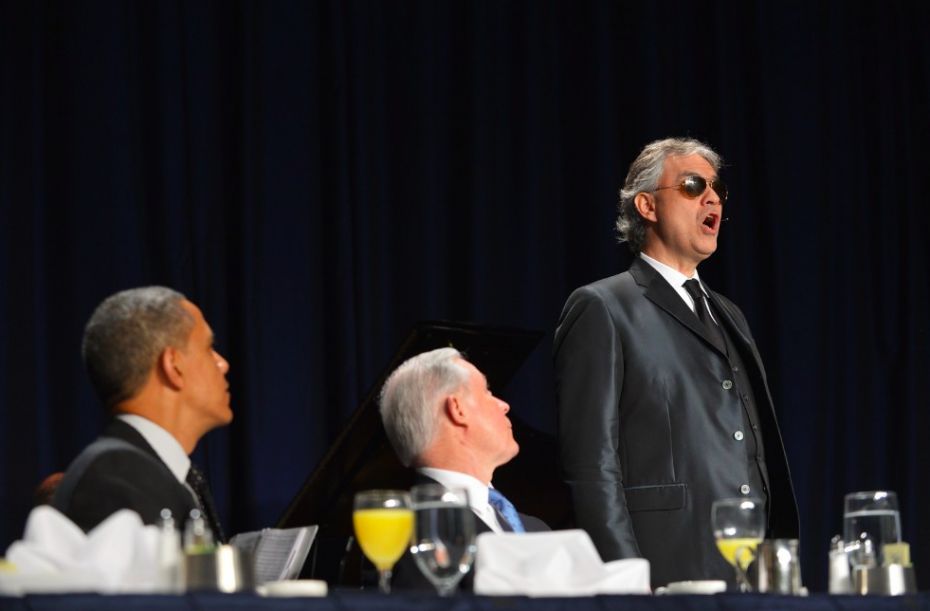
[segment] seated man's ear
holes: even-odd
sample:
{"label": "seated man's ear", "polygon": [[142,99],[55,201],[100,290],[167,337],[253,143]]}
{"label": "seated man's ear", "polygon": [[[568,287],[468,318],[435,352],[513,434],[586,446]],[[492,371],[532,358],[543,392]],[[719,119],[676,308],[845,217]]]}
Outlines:
{"label": "seated man's ear", "polygon": [[168,347],[163,351],[158,360],[158,372],[165,382],[176,389],[180,389],[184,384],[184,377],[182,371],[182,358],[181,353],[172,347]]}
{"label": "seated man's ear", "polygon": [[460,426],[467,424],[468,420],[468,415],[464,405],[459,399],[459,397],[453,394],[446,397],[444,407],[446,415],[453,424]]}

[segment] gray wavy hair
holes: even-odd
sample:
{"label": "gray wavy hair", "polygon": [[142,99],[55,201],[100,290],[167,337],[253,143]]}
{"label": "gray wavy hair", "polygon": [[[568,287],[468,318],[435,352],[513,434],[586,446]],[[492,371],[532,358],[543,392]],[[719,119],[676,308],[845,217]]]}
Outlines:
{"label": "gray wavy hair", "polygon": [[469,371],[459,362],[465,357],[455,348],[441,348],[414,356],[403,363],[389,376],[381,391],[379,399],[381,417],[389,440],[402,464],[409,468],[433,441],[437,433],[445,396],[467,386]]}
{"label": "gray wavy hair", "polygon": [[723,162],[722,157],[708,145],[698,140],[686,138],[668,138],[647,144],[630,166],[623,188],[619,191],[618,216],[616,227],[619,242],[626,242],[633,253],[637,255],[641,252],[645,236],[646,222],[634,205],[634,197],[641,192],[649,193],[656,190],[663,171],[666,158],[700,155],[713,167],[715,172],[719,171]]}
{"label": "gray wavy hair", "polygon": [[153,286],[122,291],[107,298],[96,308],[85,328],[82,344],[82,356],[91,381],[99,397],[109,411],[122,402],[134,396],[142,387],[163,351],[168,347],[185,348],[194,323],[193,316],[180,305],[186,298],[181,293],[165,287]]}

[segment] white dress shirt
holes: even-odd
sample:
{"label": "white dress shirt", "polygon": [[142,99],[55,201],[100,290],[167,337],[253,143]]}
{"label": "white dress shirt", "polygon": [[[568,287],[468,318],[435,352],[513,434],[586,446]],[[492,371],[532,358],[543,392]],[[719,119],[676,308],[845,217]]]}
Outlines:
{"label": "white dress shirt", "polygon": [[501,526],[497,518],[497,513],[488,501],[488,487],[474,477],[461,473],[447,470],[431,468],[418,468],[416,471],[436,481],[447,488],[465,488],[468,494],[469,504],[476,516],[480,519],[493,531],[499,533],[506,532]]}
{"label": "white dress shirt", "polygon": [[[684,283],[688,280],[692,279],[679,271],[640,252],[640,257],[654,268],[677,292],[692,311],[696,312],[694,301],[684,287]],[[700,284],[701,290],[704,295],[705,301],[705,305],[713,320],[717,322],[712,309],[707,302],[707,294],[702,284]],[[693,279],[700,281],[697,269],[695,271]]]}

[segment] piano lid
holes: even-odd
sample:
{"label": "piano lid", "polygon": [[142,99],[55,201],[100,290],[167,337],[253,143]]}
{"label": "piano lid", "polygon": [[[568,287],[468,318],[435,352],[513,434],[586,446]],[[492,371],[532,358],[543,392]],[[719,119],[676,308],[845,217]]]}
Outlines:
{"label": "piano lid", "polygon": [[[347,536],[352,534],[351,518],[353,497],[358,490],[377,488],[409,489],[413,483],[413,472],[401,465],[388,441],[381,422],[377,400],[384,381],[403,361],[417,354],[437,348],[451,346],[463,353],[487,378],[492,388],[502,391],[544,335],[543,331],[492,327],[456,322],[420,322],[409,333],[372,386],[344,428],[305,482],[276,525],[283,528],[313,524],[320,525],[320,535]],[[515,459],[495,472],[495,485],[505,491],[523,512],[538,516],[554,528],[566,526],[568,518],[568,501],[558,474],[557,449],[554,437],[538,432],[512,417],[515,437],[522,450]]]}

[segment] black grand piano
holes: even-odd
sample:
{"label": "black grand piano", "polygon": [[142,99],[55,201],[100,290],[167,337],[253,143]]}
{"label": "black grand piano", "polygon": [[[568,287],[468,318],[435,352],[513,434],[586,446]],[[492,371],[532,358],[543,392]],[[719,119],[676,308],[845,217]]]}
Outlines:
{"label": "black grand piano", "polygon": [[[506,386],[544,335],[543,331],[489,327],[466,323],[440,322],[420,322],[412,329],[327,452],[305,482],[278,522],[277,527],[286,528],[316,524],[320,528],[301,577],[327,580],[332,586],[356,586],[362,582],[365,562],[354,541],[351,517],[354,493],[360,490],[379,488],[410,489],[415,474],[401,465],[390,446],[381,423],[377,402],[378,394],[388,375],[407,358],[432,349],[450,346],[460,350],[486,376],[494,391],[506,398]],[[514,435],[522,450],[515,459],[495,471],[494,482],[524,512],[539,517],[555,529],[571,527],[570,506],[567,491],[559,477],[556,440],[553,436],[539,432],[519,420],[511,413]],[[546,379],[542,384],[551,385]]]}

